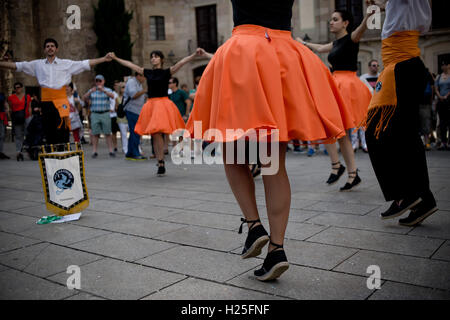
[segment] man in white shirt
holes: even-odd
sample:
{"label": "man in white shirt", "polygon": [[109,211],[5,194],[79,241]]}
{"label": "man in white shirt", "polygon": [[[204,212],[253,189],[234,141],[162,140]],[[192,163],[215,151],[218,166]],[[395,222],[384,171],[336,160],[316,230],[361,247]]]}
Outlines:
{"label": "man in white shirt", "polygon": [[19,72],[23,72],[36,78],[42,89],[42,100],[41,107],[44,120],[46,143],[51,144],[61,144],[68,143],[70,138],[70,123],[67,96],[65,92],[65,86],[71,83],[72,76],[87,71],[91,70],[92,67],[101,63],[108,62],[112,60],[108,55],[102,58],[80,61],[75,61],[56,58],[58,50],[58,44],[56,40],[47,38],[44,42],[44,47],[45,59],[35,60],[28,62],[16,62],[0,61],[0,68],[10,69]]}

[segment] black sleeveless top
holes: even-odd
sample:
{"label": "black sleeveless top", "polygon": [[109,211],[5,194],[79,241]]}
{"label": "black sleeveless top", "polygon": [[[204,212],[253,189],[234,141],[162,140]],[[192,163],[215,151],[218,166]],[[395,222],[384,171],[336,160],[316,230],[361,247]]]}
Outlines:
{"label": "black sleeveless top", "polygon": [[353,42],[351,38],[351,34],[347,34],[346,36],[333,42],[333,48],[329,54],[328,59],[332,66],[332,71],[358,71],[357,63],[359,48],[359,43]]}
{"label": "black sleeveless top", "polygon": [[170,69],[144,69],[144,76],[146,77],[148,86],[148,98],[168,97],[168,83],[171,77],[171,73]]}
{"label": "black sleeveless top", "polygon": [[291,31],[292,9],[295,0],[231,0],[233,8],[233,18],[235,27],[246,24],[251,24],[266,27],[271,29]]}

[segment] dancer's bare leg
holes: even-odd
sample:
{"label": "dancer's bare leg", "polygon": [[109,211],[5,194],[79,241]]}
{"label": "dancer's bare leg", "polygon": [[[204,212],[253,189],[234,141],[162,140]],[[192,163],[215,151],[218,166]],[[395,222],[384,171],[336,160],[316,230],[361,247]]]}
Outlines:
{"label": "dancer's bare leg", "polygon": [[[226,153],[227,145],[223,144],[223,150],[224,166],[227,179],[231,189],[241,209],[246,220],[251,221],[259,220],[259,214],[257,208],[255,193],[255,186],[253,177],[247,164],[226,164]],[[253,225],[256,226],[260,224],[258,223]],[[249,222],[249,227],[252,225]],[[236,145],[233,146],[235,149]],[[235,153],[236,155],[236,148]]]}
{"label": "dancer's bare leg", "polygon": [[355,162],[354,151],[350,140],[348,136],[346,136],[342,138],[338,140],[338,141],[340,145],[341,152],[343,156],[348,169],[349,176],[348,181],[350,184],[355,178],[355,174],[351,175],[357,170]]}
{"label": "dancer's bare leg", "polygon": [[338,171],[340,167],[339,161],[340,162],[339,156],[337,148],[336,143],[332,143],[334,144],[325,144],[325,147],[329,155],[331,161],[332,167],[332,173],[336,175],[338,174]]}
{"label": "dancer's bare leg", "polygon": [[159,133],[157,133],[152,135],[153,142],[153,146],[155,150],[155,154],[158,161],[163,161],[164,159],[164,141],[163,134]]}
{"label": "dancer's bare leg", "polygon": [[[264,175],[263,179],[265,191],[266,203],[267,210],[270,228],[270,236],[273,243],[281,245],[284,243],[285,235],[289,217],[291,201],[291,192],[290,183],[287,174],[285,164],[285,159],[287,147],[287,143],[280,143],[279,150],[279,170],[276,175]],[[269,247],[269,252],[276,248],[271,245]]]}

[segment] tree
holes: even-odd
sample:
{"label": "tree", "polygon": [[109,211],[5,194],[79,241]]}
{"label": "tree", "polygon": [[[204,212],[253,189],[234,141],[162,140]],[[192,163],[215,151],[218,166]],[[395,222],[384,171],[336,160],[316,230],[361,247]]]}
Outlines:
{"label": "tree", "polygon": [[[94,30],[97,36],[97,41],[96,46],[100,56],[104,56],[109,52],[115,52],[117,56],[127,60],[131,60],[133,43],[131,43],[131,37],[129,31],[129,24],[133,16],[133,11],[126,12],[124,0],[99,0],[98,7],[94,7],[95,19],[94,26]],[[114,80],[122,80],[124,76],[130,75],[131,71],[115,62],[100,64],[95,69],[97,73],[105,76],[107,86],[112,88]]]}

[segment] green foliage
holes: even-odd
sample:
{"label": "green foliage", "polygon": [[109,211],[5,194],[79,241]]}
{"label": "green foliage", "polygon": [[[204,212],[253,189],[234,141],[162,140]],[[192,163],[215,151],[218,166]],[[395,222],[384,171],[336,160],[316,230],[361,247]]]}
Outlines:
{"label": "green foliage", "polygon": [[[95,19],[94,26],[94,30],[97,36],[97,41],[96,46],[101,58],[110,52],[115,52],[118,57],[131,61],[133,43],[131,43],[131,39],[129,31],[129,24],[133,16],[133,12],[126,12],[124,0],[99,0],[98,7],[94,7]],[[109,63],[105,63],[95,66],[96,73],[104,75],[108,87],[112,88],[114,80],[122,80],[124,76],[131,75],[130,69],[123,67],[114,61]]]}

